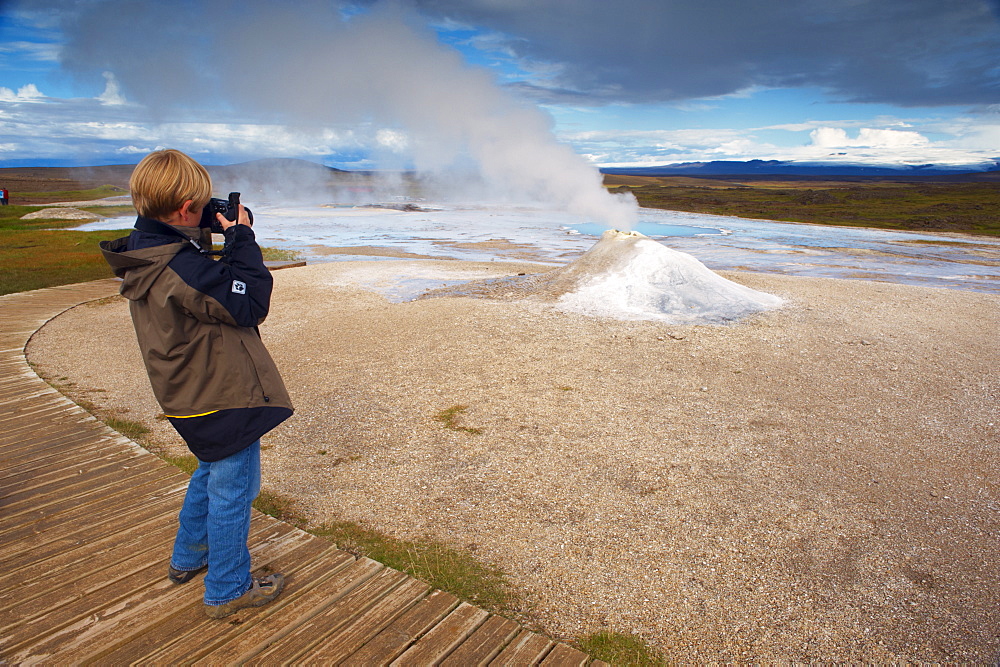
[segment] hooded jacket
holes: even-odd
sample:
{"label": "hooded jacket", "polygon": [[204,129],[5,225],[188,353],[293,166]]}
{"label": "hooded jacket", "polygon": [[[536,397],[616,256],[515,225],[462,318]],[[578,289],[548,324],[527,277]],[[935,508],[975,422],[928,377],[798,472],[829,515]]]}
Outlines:
{"label": "hooded jacket", "polygon": [[127,298],[141,353],[155,396],[168,419],[200,461],[218,461],[249,446],[292,414],[292,405],[279,373],[256,329],[269,313],[272,280],[251,227],[237,223],[225,231],[226,245],[222,259],[217,261],[202,253],[198,245],[165,223],[140,217],[130,236],[100,243],[106,261],[123,281],[119,292]]}

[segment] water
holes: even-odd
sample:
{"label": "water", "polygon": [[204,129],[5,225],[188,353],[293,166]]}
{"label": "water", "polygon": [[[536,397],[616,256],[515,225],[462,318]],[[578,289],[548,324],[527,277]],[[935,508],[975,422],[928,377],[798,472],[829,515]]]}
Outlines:
{"label": "water", "polygon": [[[648,209],[642,209],[635,229],[675,249],[692,255],[714,270],[736,269],[792,275],[860,279],[1000,293],[1000,239],[949,234],[902,232],[789,223]],[[294,206],[253,203],[258,240],[264,245],[299,250],[308,261],[333,261],[363,257],[368,246],[410,256],[481,261],[519,260],[561,265],[577,257],[592,246],[606,227],[565,213],[529,207],[421,203],[423,210],[413,211],[335,206]],[[85,224],[80,230],[129,228],[134,223],[130,217]],[[324,248],[359,247],[358,255],[329,255]]]}
{"label": "water", "polygon": [[[653,221],[641,220],[628,231],[635,231],[653,238],[664,238],[723,235],[728,233],[728,230],[708,227],[702,227],[680,224],[669,224]],[[569,230],[590,236],[599,237],[608,227],[598,223],[585,222],[571,225]]]}

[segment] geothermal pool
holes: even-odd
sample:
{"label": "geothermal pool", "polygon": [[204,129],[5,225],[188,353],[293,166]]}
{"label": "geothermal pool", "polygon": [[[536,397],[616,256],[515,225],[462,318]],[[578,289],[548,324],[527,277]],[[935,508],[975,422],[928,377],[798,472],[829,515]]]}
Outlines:
{"label": "geothermal pool", "polygon": [[[1000,239],[953,234],[901,232],[776,222],[641,208],[636,230],[674,249],[691,254],[713,270],[736,269],[780,274],[871,280],[1000,293]],[[605,227],[569,214],[525,206],[418,202],[420,210],[329,205],[293,206],[249,203],[257,219],[255,230],[262,245],[299,250],[310,262],[371,258],[371,247],[430,257],[481,261],[522,260],[564,265],[594,245]],[[81,230],[130,228],[133,219],[114,218],[84,225]],[[331,255],[329,248],[359,247],[356,255],[342,249]]]}

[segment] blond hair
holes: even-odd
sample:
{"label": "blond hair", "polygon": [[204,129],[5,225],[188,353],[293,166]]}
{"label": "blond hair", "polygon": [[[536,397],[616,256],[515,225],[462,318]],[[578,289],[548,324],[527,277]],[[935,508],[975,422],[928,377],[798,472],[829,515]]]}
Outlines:
{"label": "blond hair", "polygon": [[206,206],[211,198],[212,186],[210,176],[203,166],[187,155],[175,149],[156,150],[146,156],[134,169],[129,183],[133,204],[140,216],[163,220],[182,207],[185,201],[192,200],[191,210],[200,210]]}

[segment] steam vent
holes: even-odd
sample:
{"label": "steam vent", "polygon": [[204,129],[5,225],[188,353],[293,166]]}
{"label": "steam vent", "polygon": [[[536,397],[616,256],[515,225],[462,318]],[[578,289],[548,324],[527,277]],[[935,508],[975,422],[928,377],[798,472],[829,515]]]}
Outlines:
{"label": "steam vent", "polygon": [[636,320],[655,320],[673,324],[725,323],[756,313],[781,307],[782,299],[735,283],[716,274],[691,255],[673,250],[641,233],[607,230],[592,248],[570,264],[542,274],[475,283],[429,293],[424,296],[462,295],[498,299],[525,299],[553,303],[558,309],[601,317]]}

